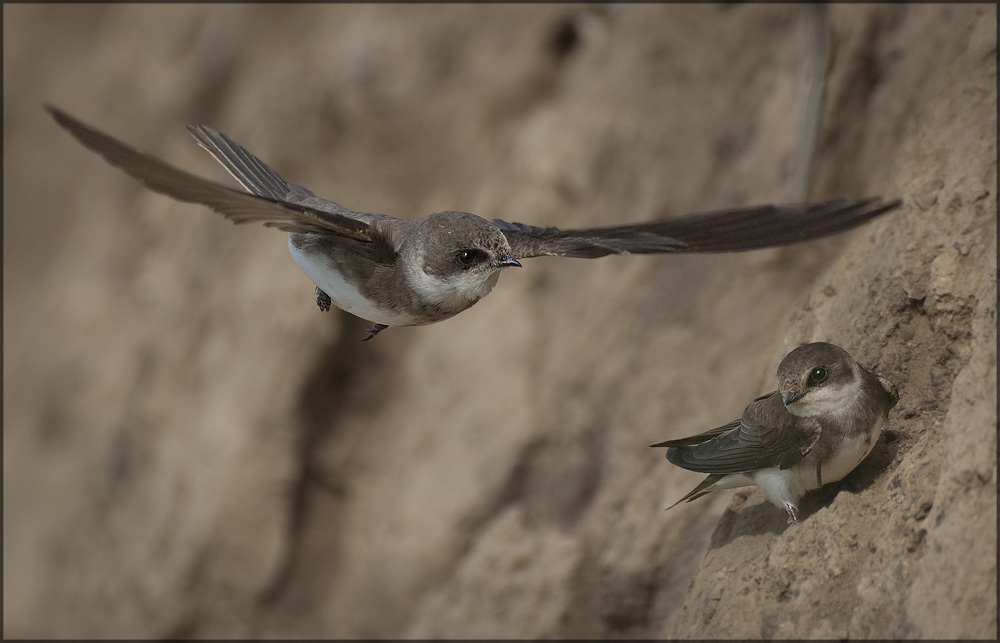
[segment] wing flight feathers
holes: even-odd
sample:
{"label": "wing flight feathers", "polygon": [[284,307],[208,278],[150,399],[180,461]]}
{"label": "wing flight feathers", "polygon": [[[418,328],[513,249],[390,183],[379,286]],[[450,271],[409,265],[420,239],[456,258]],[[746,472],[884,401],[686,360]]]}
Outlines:
{"label": "wing flight feathers", "polygon": [[366,242],[373,241],[373,234],[368,223],[354,218],[304,205],[288,202],[269,195],[255,195],[240,191],[188,173],[127,145],[110,136],[90,127],[55,108],[46,106],[57,122],[66,129],[84,145],[102,156],[109,162],[153,190],[179,200],[206,205],[236,223],[257,222],[289,232],[307,232],[323,235],[334,235]]}
{"label": "wing flight feathers", "polygon": [[510,243],[516,259],[545,255],[592,258],[615,254],[640,254],[686,252],[735,252],[784,245],[834,234],[854,227],[900,206],[900,200],[883,203],[879,197],[856,201],[838,200],[815,204],[784,206],[769,205],[694,214],[662,221],[620,226],[560,231],[556,228],[534,226],[495,219],[494,223],[504,232]]}

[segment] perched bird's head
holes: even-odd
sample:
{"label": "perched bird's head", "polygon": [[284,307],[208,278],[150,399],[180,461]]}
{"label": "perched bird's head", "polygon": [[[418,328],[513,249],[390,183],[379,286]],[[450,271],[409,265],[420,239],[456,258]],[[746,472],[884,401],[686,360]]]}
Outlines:
{"label": "perched bird's head", "polygon": [[860,385],[856,362],[846,351],[833,344],[818,342],[800,346],[789,353],[780,363],[777,372],[780,395],[789,413],[801,417],[810,417],[842,411],[849,407],[860,391]]}
{"label": "perched bird's head", "polygon": [[490,292],[496,283],[502,268],[522,265],[513,257],[507,237],[493,224],[477,215],[461,212],[446,211],[431,215],[422,221],[419,244],[415,249],[419,269],[409,276],[410,284],[420,296],[445,310],[463,310]]}

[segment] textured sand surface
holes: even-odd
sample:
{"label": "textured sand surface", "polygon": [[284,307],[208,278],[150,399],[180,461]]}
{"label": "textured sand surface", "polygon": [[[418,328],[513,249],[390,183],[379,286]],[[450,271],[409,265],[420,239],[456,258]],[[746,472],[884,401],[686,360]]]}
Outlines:
{"label": "textured sand surface", "polygon": [[[795,6],[351,5],[4,5],[4,636],[9,637],[770,637],[811,638],[996,637],[996,7],[832,5],[826,93],[810,181],[799,173],[808,90],[803,71],[815,46],[804,9]],[[849,234],[788,248],[717,256],[534,259],[504,273],[491,296],[453,320],[423,328],[391,329],[363,344],[365,323],[340,312],[320,313],[280,231],[232,224],[207,210],[151,193],[70,139],[41,107],[46,101],[171,163],[232,186],[235,182],[185,133],[184,124],[203,122],[238,140],[289,180],[352,208],[409,217],[446,209],[562,227],[606,225],[788,198],[897,197],[903,208]],[[834,341],[898,386],[901,399],[872,455],[843,481],[808,495],[797,527],[755,490],[725,492],[663,511],[700,480],[645,445],[725,424],[758,394],[772,390],[778,360],[800,342]]]}

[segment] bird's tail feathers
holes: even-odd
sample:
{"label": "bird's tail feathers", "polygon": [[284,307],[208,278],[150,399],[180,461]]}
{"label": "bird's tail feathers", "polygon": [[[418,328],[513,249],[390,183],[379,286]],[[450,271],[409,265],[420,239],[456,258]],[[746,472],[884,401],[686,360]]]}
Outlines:
{"label": "bird's tail feathers", "polygon": [[714,486],[724,477],[720,474],[710,474],[699,484],[687,494],[666,509],[668,510],[683,502],[690,502],[710,493],[714,491]]}

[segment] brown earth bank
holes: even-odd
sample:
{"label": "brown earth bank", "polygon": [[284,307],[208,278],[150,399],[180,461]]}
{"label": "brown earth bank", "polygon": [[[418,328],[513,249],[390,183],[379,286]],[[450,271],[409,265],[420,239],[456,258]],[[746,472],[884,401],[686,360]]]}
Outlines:
{"label": "brown earth bank", "polygon": [[[4,5],[4,637],[187,637],[996,638],[996,8],[992,5],[834,5],[822,11],[793,5],[446,5]],[[448,209],[538,224],[578,227],[641,221],[742,204],[879,195],[903,199],[903,208],[848,234],[792,247],[731,255],[528,260],[469,312],[431,327],[391,329],[363,344],[365,322],[339,312],[321,314],[279,231],[231,224],[208,210],[151,193],[74,142],[41,107],[45,101],[189,171],[234,185],[182,128],[199,121],[224,131],[294,182],[355,209],[410,217]],[[735,419],[756,395],[774,389],[774,370],[784,353],[807,341],[832,341],[896,384],[901,397],[872,455],[845,479],[806,496],[795,527],[756,490],[724,492],[665,511],[701,478],[672,466],[647,444],[702,431]],[[809,69],[826,69],[824,103],[809,103],[820,85]]]}

